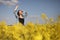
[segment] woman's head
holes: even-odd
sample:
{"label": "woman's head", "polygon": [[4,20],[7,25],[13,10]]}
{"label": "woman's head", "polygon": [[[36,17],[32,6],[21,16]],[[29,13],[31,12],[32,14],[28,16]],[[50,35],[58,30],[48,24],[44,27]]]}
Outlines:
{"label": "woman's head", "polygon": [[18,10],[17,15],[19,16],[23,14],[23,11],[22,10]]}

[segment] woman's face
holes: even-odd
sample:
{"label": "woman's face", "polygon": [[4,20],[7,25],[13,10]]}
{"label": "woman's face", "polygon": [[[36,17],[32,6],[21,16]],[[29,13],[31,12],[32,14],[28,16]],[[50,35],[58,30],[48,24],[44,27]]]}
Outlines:
{"label": "woman's face", "polygon": [[22,15],[23,13],[22,9],[21,11],[20,9],[19,14]]}

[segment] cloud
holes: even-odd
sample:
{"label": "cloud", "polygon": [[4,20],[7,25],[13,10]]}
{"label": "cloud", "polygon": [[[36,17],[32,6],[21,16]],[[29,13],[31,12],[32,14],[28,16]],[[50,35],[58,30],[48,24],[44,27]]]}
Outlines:
{"label": "cloud", "polygon": [[14,5],[18,3],[18,0],[0,0],[0,4],[6,5],[9,6]]}

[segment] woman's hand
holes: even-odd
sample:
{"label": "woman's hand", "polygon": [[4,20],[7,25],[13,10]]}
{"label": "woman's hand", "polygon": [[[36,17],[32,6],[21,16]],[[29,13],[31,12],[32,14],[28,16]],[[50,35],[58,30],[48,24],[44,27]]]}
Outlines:
{"label": "woman's hand", "polygon": [[28,13],[26,11],[25,13],[25,17],[27,17]]}
{"label": "woman's hand", "polygon": [[17,4],[14,10],[14,11],[17,10],[19,6]]}
{"label": "woman's hand", "polygon": [[28,15],[27,11],[26,13],[25,11],[25,15]]}

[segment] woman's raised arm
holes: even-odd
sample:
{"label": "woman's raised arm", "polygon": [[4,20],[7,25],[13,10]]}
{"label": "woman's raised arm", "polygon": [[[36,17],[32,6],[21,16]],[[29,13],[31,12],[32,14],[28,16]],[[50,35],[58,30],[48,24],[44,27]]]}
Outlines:
{"label": "woman's raised arm", "polygon": [[16,13],[18,8],[18,6],[17,4],[14,10],[14,14],[17,19],[18,17]]}
{"label": "woman's raised arm", "polygon": [[18,9],[18,5],[17,4],[14,10],[15,11]]}

